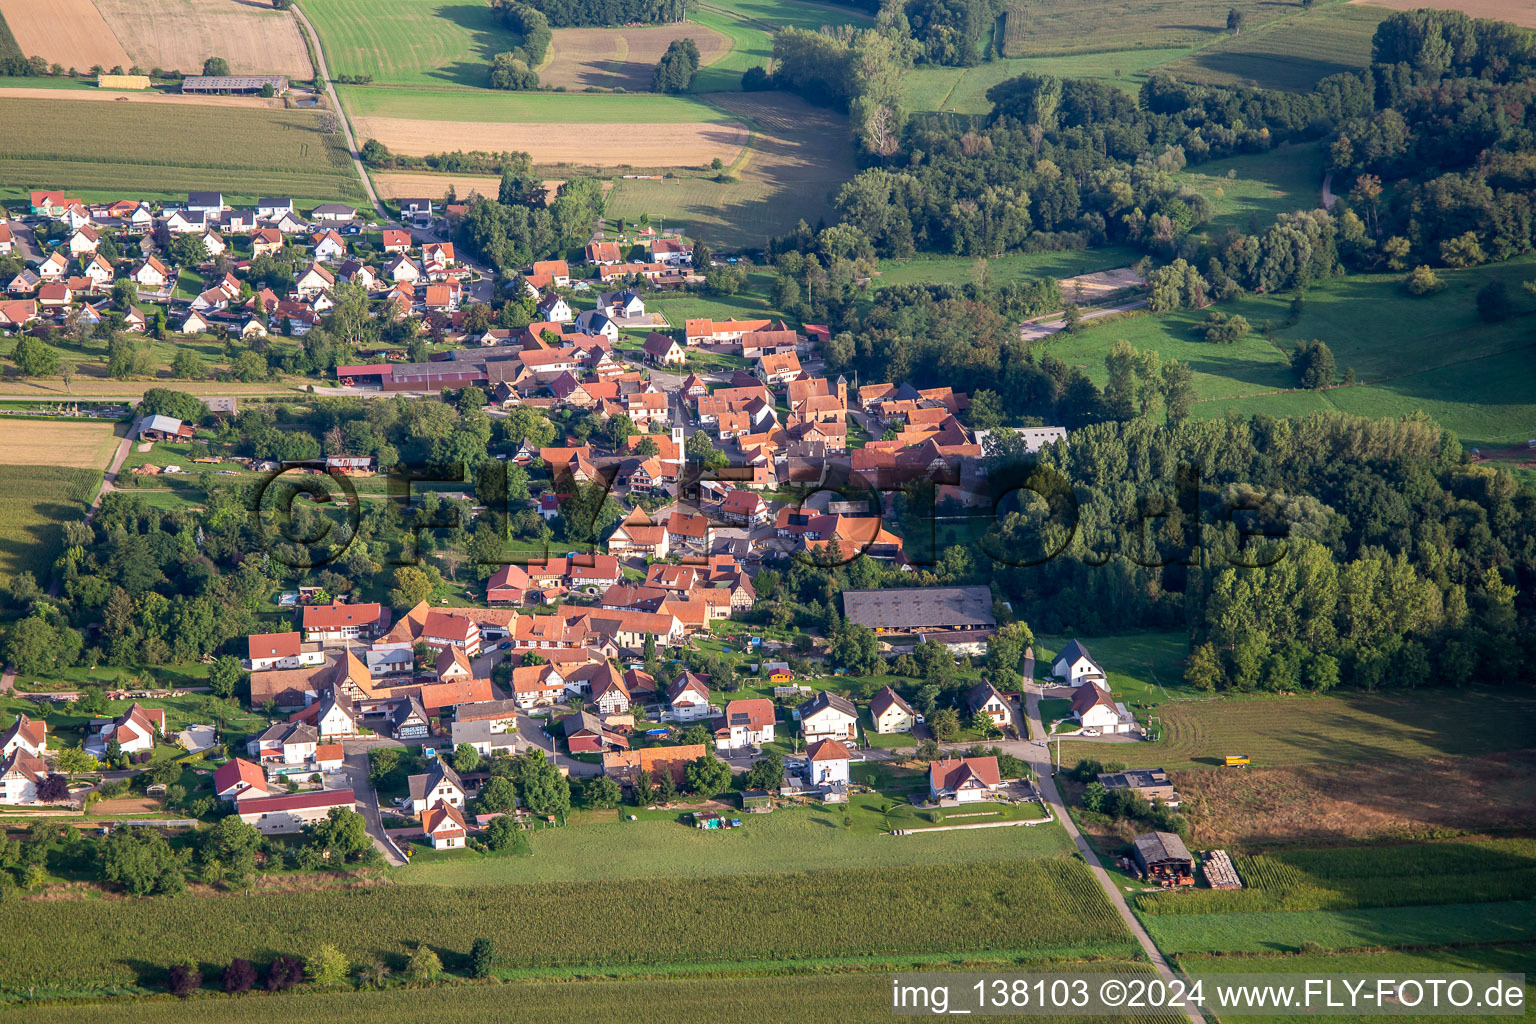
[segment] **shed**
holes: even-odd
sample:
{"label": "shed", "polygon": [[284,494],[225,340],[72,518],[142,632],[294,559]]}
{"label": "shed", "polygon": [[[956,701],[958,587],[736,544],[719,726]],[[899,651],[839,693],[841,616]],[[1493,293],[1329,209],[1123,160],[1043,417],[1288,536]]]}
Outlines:
{"label": "shed", "polygon": [[1183,841],[1177,834],[1164,832],[1152,832],[1136,836],[1133,841],[1133,855],[1135,863],[1146,879],[1164,886],[1181,885],[1190,885],[1194,884],[1193,859]]}

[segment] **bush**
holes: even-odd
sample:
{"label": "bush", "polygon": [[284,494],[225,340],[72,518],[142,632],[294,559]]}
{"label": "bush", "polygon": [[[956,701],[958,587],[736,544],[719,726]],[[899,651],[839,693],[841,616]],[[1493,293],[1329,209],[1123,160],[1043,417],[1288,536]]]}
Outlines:
{"label": "bush", "polygon": [[538,75],[531,70],[527,62],[512,52],[502,52],[492,58],[489,83],[492,88],[515,91],[537,90],[539,83]]}
{"label": "bush", "polygon": [[490,938],[481,937],[476,939],[472,947],[470,955],[471,963],[471,977],[478,978],[489,978],[495,959],[494,944]]}
{"label": "bush", "polygon": [[186,963],[172,966],[169,972],[169,989],[172,994],[184,999],[189,997],[201,986],[203,976],[195,964]]}
{"label": "bush", "polygon": [[290,955],[279,955],[269,964],[265,985],[266,990],[270,992],[285,991],[292,988],[303,980],[304,966],[298,958]]}
{"label": "bush", "polygon": [[1419,265],[1406,275],[1403,281],[1404,288],[1411,296],[1420,297],[1436,293],[1444,288],[1444,282],[1426,265]]}
{"label": "bush", "polygon": [[1507,288],[1501,281],[1489,281],[1477,292],[1476,305],[1480,319],[1488,323],[1496,323],[1507,319],[1511,312],[1511,299]]}
{"label": "bush", "polygon": [[1245,336],[1251,329],[1248,321],[1241,315],[1229,315],[1213,310],[1207,316],[1204,322],[1197,328],[1208,342],[1223,344],[1233,344]]}
{"label": "bush", "polygon": [[247,960],[240,958],[235,958],[223,972],[222,979],[224,991],[230,994],[237,994],[249,991],[254,986],[257,976],[254,966]]}

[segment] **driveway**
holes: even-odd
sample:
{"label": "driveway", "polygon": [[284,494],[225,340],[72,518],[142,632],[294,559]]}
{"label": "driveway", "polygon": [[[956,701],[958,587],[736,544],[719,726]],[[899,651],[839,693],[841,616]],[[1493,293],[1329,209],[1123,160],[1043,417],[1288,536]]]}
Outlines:
{"label": "driveway", "polygon": [[357,809],[363,814],[369,834],[389,865],[402,866],[408,863],[397,851],[383,829],[377,794],[369,778],[369,759],[366,745],[352,744],[350,749],[346,751],[343,770],[356,797]]}

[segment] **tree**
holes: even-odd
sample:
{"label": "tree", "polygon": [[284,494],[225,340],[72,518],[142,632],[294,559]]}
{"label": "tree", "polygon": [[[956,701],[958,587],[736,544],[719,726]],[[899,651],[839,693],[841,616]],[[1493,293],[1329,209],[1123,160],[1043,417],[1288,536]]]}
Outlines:
{"label": "tree", "polygon": [[261,834],[255,827],[244,822],[235,814],[220,819],[203,837],[199,853],[204,862],[219,865],[227,882],[234,885],[242,884],[251,876],[255,866],[255,854],[261,843]]}
{"label": "tree", "polygon": [[323,847],[344,856],[360,854],[373,848],[371,838],[366,831],[366,821],[361,814],[348,808],[334,806],[328,813],[327,818],[306,827],[306,831]]}
{"label": "tree", "polygon": [[520,758],[523,800],[529,811],[541,817],[557,816],[562,817],[570,810],[570,787],[568,779],[561,775],[555,765],[548,761],[541,750],[533,749]]}
{"label": "tree", "polygon": [[1492,280],[1483,285],[1476,294],[1476,304],[1479,317],[1485,322],[1490,323],[1500,322],[1508,318],[1512,310],[1512,306],[1508,289],[1502,281]]}
{"label": "tree", "polygon": [[959,716],[956,710],[952,708],[942,708],[929,717],[929,725],[934,737],[940,741],[949,741],[958,737],[961,727]]}
{"label": "tree", "polygon": [[222,973],[222,982],[224,991],[228,994],[241,994],[250,990],[254,985],[257,979],[257,973],[250,961],[240,958],[234,958]]}
{"label": "tree", "polygon": [[1412,296],[1420,297],[1432,294],[1443,289],[1444,285],[1441,279],[1427,265],[1418,265],[1403,280],[1404,289]]}
{"label": "tree", "polygon": [[155,829],[118,828],[101,843],[102,878],[121,884],[131,896],[178,893],[185,888],[185,879],[180,859],[170,846],[165,836]]}
{"label": "tree", "polygon": [[1088,811],[1099,812],[1103,810],[1108,794],[1107,788],[1095,779],[1085,786],[1082,796],[1083,805]]}
{"label": "tree", "polygon": [[230,655],[221,655],[216,658],[210,668],[209,677],[210,688],[215,695],[226,699],[232,697],[245,676],[238,658]]}
{"label": "tree", "polygon": [[1226,18],[1226,28],[1235,35],[1239,35],[1245,20],[1245,13],[1234,8],[1230,8]]}
{"label": "tree", "polygon": [[221,57],[214,56],[206,59],[203,66],[203,76],[230,76],[231,72],[229,62]]}
{"label": "tree", "polygon": [[169,971],[169,991],[174,995],[184,999],[189,997],[201,987],[203,976],[195,963],[179,963],[172,966]]}
{"label": "tree", "polygon": [[590,809],[609,809],[617,806],[622,796],[622,791],[617,782],[606,776],[591,776],[583,784],[583,801]]}
{"label": "tree", "polygon": [[401,753],[398,748],[384,747],[374,749],[369,752],[370,769],[369,774],[370,780],[376,784],[390,775],[399,765],[401,758]]}
{"label": "tree", "polygon": [[171,372],[173,377],[190,380],[200,380],[207,377],[207,368],[201,356],[191,348],[178,348],[171,364]]}
{"label": "tree", "polygon": [[312,981],[321,986],[338,985],[346,980],[350,971],[349,959],[333,944],[322,944],[304,961],[304,967]]}
{"label": "tree", "polygon": [[27,377],[46,376],[54,374],[59,369],[59,355],[57,350],[38,339],[28,336],[24,336],[18,340],[11,356],[20,374]]}
{"label": "tree", "polygon": [[482,789],[477,799],[477,807],[481,813],[511,812],[516,806],[516,787],[510,779],[498,776],[491,779]]}
{"label": "tree", "polygon": [[671,805],[679,795],[675,777],[669,769],[661,772],[657,778],[655,800],[662,805]]}
{"label": "tree", "polygon": [[489,83],[492,88],[505,90],[518,91],[537,89],[539,82],[538,74],[531,70],[527,62],[512,51],[495,54],[491,61]]}
{"label": "tree", "polygon": [[297,957],[289,955],[279,955],[269,965],[264,987],[268,992],[285,991],[292,988],[303,980],[304,972],[304,964]]}
{"label": "tree", "polygon": [[1314,339],[1310,342],[1304,341],[1298,342],[1292,358],[1292,368],[1300,385],[1308,389],[1320,389],[1333,385],[1336,374],[1336,364],[1330,349],[1321,341]]}
{"label": "tree", "polygon": [[470,953],[471,965],[470,976],[474,978],[489,978],[495,962],[494,944],[491,939],[484,937],[475,939]]}
{"label": "tree", "polygon": [[764,790],[776,793],[783,784],[785,773],[783,756],[770,750],[749,768],[744,777],[744,788]]}
{"label": "tree", "polygon": [[1191,413],[1195,398],[1192,369],[1188,365],[1177,360],[1170,360],[1162,367],[1162,383],[1166,417],[1171,424],[1183,423]]}
{"label": "tree", "polygon": [[459,743],[454,751],[453,766],[455,771],[461,774],[473,772],[478,768],[481,762],[481,757],[477,749],[469,743]]}
{"label": "tree", "polygon": [[430,982],[443,972],[440,956],[424,943],[418,945],[412,954],[407,964],[406,973],[410,979],[419,983]]}
{"label": "tree", "polygon": [[504,814],[490,821],[486,834],[486,844],[489,849],[496,852],[515,849],[526,842],[523,831],[512,814]]}
{"label": "tree", "polygon": [[197,266],[207,261],[210,257],[208,249],[202,237],[196,234],[178,234],[171,244],[171,252],[176,261],[180,264],[190,266]]}
{"label": "tree", "polygon": [[97,759],[80,748],[76,747],[69,747],[58,751],[54,766],[67,775],[96,771],[99,766]]}
{"label": "tree", "polygon": [[415,566],[402,566],[395,570],[393,577],[394,586],[391,592],[391,601],[398,607],[409,608],[430,599],[435,587],[431,579],[423,569]]}

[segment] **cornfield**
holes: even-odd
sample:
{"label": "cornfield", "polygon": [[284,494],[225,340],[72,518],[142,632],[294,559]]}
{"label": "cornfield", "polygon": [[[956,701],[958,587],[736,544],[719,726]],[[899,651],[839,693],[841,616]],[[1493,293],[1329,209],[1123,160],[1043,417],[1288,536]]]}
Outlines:
{"label": "cornfield", "polygon": [[8,936],[6,957],[0,958],[0,989],[77,989],[94,985],[161,986],[167,965],[190,955],[214,970],[238,956],[262,963],[281,953],[307,953],[321,943],[334,943],[356,962],[379,957],[398,969],[417,941],[432,943],[451,967],[481,935],[493,939],[503,966],[529,968],[770,961],[945,952],[1007,953],[1028,958],[1129,955],[1135,944],[1082,862],[1067,859],[837,870],[816,873],[487,886],[472,889],[429,886],[126,901],[8,902],[0,905],[0,932]]}

